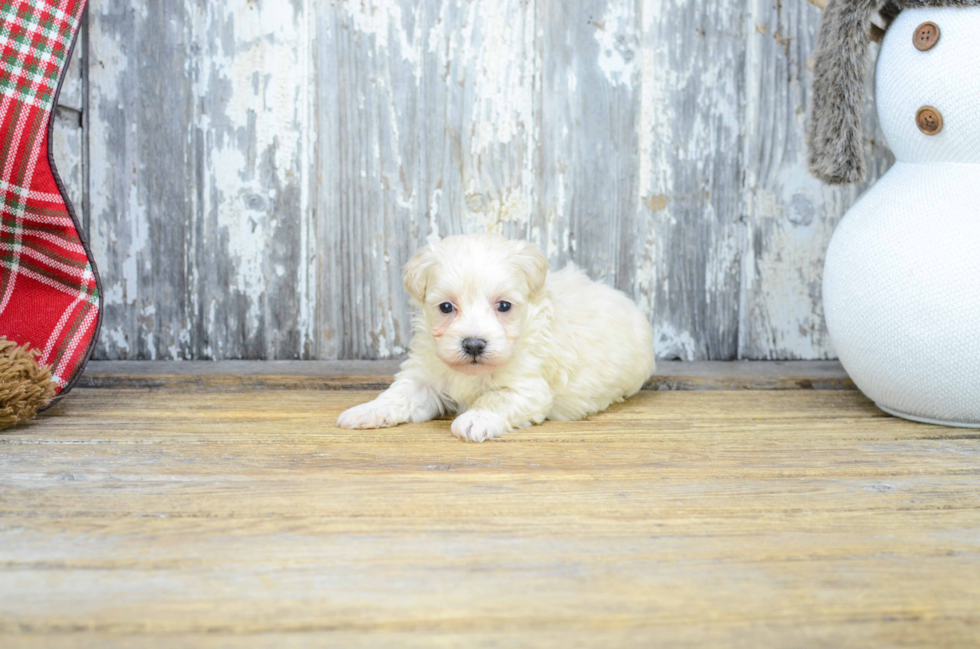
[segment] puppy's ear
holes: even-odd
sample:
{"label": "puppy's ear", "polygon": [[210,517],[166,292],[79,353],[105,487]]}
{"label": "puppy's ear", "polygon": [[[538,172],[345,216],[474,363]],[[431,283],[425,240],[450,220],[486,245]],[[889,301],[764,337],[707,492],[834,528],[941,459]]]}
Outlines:
{"label": "puppy's ear", "polygon": [[434,264],[434,258],[431,247],[427,246],[418,250],[405,266],[403,270],[403,283],[406,290],[412,298],[420,302],[424,301],[429,272]]}
{"label": "puppy's ear", "polygon": [[516,246],[516,258],[519,272],[524,277],[528,287],[528,294],[533,297],[540,293],[544,286],[549,266],[548,260],[537,245],[527,242],[514,242]]}

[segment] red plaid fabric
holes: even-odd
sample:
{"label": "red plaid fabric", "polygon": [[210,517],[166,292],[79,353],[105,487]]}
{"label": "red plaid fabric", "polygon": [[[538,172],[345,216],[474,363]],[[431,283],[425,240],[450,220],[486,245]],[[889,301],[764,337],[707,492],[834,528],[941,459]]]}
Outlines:
{"label": "red plaid fabric", "polygon": [[69,387],[86,362],[96,338],[101,308],[97,276],[70,205],[50,163],[49,123],[86,0],[0,0],[0,335],[41,352],[40,364],[51,365],[57,393]]}

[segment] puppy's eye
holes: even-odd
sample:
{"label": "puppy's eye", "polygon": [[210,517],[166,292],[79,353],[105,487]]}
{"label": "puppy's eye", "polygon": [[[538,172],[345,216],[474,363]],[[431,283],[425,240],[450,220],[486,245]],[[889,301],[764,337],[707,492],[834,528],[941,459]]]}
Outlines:
{"label": "puppy's eye", "polygon": [[454,306],[450,303],[446,302],[439,305],[440,311],[444,314],[451,314],[454,310]]}
{"label": "puppy's eye", "polygon": [[498,303],[497,307],[499,312],[505,313],[511,310],[513,304],[503,301]]}

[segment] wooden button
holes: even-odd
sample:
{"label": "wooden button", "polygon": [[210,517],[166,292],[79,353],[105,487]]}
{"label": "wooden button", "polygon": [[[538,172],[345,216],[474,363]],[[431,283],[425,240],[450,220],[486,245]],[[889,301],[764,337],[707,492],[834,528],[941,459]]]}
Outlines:
{"label": "wooden button", "polygon": [[941,32],[937,24],[930,22],[924,22],[916,28],[913,38],[913,43],[916,48],[921,51],[926,51],[932,49],[940,39]]}
{"label": "wooden button", "polygon": [[938,134],[943,128],[943,119],[941,114],[936,108],[929,106],[924,106],[916,112],[916,123],[918,127],[924,134],[932,136]]}

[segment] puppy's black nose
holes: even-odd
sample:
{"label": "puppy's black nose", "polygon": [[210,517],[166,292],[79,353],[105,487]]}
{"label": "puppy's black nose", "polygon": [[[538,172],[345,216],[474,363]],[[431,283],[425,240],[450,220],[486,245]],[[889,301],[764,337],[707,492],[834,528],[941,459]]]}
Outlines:
{"label": "puppy's black nose", "polygon": [[487,344],[485,340],[474,338],[468,338],[463,340],[462,347],[466,354],[476,357],[482,354],[485,349]]}

